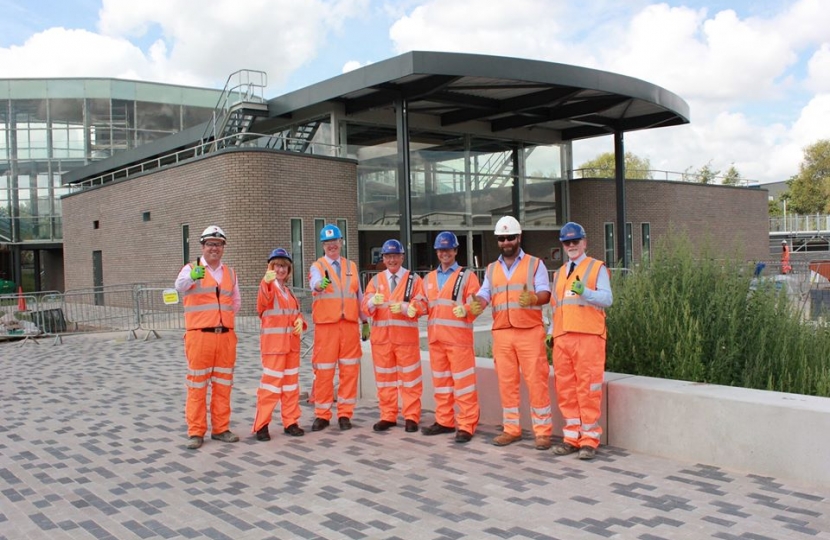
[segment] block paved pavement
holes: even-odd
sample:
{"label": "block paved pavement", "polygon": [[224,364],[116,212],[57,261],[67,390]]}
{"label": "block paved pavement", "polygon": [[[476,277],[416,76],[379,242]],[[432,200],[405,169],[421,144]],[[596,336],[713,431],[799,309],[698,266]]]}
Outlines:
{"label": "block paved pavement", "polygon": [[[183,418],[185,360],[180,332],[165,332],[157,341],[126,340],[123,335],[105,334],[68,337],[56,347],[49,341],[0,343],[0,539],[140,539],[163,538],[257,539],[275,538],[332,539],[573,539],[616,538],[645,540],[714,538],[724,540],[830,539],[830,486],[796,486],[768,477],[630,453],[620,448],[604,447],[591,463],[534,450],[531,438],[501,449],[489,443],[499,426],[483,425],[470,444],[455,444],[451,435],[431,437],[405,433],[401,427],[377,434],[370,427],[378,418],[375,402],[364,399],[357,408],[352,431],[341,432],[334,426],[315,434],[309,431],[314,412],[304,403],[302,423],[307,435],[296,439],[283,434],[278,419],[271,425],[272,441],[258,443],[250,434],[260,369],[257,336],[241,336],[233,397],[232,429],[243,438],[236,445],[207,440],[199,451],[185,450],[186,430]],[[307,392],[310,381],[309,360],[305,360],[300,384]],[[433,423],[426,411],[421,424]]]}

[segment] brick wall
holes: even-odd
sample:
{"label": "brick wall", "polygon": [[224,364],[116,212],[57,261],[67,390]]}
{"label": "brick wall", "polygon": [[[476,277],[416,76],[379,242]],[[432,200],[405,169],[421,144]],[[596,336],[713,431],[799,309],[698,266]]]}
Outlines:
{"label": "brick wall", "polygon": [[[265,271],[268,253],[277,246],[291,249],[290,218],[303,218],[303,251],[305,268],[296,270],[306,273],[308,265],[315,260],[314,218],[348,219],[347,242],[357,247],[357,198],[356,161],[271,151],[239,149],[210,155],[173,167],[68,196],[63,199],[65,284],[67,290],[93,287],[92,251],[102,250],[104,285],[142,282],[165,282],[171,286],[183,264],[182,243],[182,225],[189,225],[189,260],[201,255],[199,236],[208,225],[219,225],[229,237],[223,260],[237,269],[241,285],[257,285]],[[144,221],[144,212],[150,212],[150,221]]]}

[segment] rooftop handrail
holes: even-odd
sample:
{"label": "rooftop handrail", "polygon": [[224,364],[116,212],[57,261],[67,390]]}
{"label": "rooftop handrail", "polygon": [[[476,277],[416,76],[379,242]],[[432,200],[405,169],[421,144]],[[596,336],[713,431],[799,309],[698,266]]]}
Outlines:
{"label": "rooftop handrail", "polygon": [[789,214],[785,216],[770,217],[769,224],[769,229],[771,233],[797,233],[801,232],[824,233],[830,232],[830,214]]}
{"label": "rooftop handrail", "polygon": [[[626,169],[626,179],[635,180],[654,180],[691,183],[703,183],[704,177],[709,179],[708,185],[724,185],[723,181],[728,178],[723,175],[703,175],[699,173],[686,171],[682,172],[654,169]],[[588,167],[573,170],[571,178],[575,179],[588,178],[614,178],[614,169],[606,167]],[[735,185],[741,187],[758,187],[762,185],[756,180],[740,177]]]}
{"label": "rooftop handrail", "polygon": [[215,139],[217,125],[223,117],[234,104],[242,102],[250,102],[265,103],[264,90],[267,86],[267,74],[263,71],[246,69],[242,69],[230,74],[214,108],[212,118],[202,136],[203,142],[212,134]]}

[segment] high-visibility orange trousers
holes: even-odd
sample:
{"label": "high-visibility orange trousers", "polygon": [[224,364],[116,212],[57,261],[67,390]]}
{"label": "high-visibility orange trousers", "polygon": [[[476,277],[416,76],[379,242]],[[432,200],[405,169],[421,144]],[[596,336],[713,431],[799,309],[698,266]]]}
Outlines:
{"label": "high-visibility orange trousers", "polygon": [[558,407],[564,418],[565,424],[563,431],[564,442],[579,447],[583,446],[598,447],[602,430],[598,422],[601,414],[602,386],[604,375],[606,355],[606,341],[602,336],[570,332],[554,338],[553,356],[554,376]]}
{"label": "high-visibility orange trousers", "polygon": [[[458,346],[437,342],[429,343],[430,364],[432,375],[435,404],[435,422],[446,427],[454,427],[474,435],[480,416],[480,410],[476,382],[474,349],[469,346]],[[459,408],[456,416],[455,406]]]}
{"label": "high-visibility orange trousers", "polygon": [[301,414],[299,403],[299,375],[300,355],[299,351],[292,351],[287,354],[261,354],[263,371],[259,387],[257,391],[257,407],[252,431],[256,432],[271,421],[274,410],[279,403],[283,428],[299,422]]}
{"label": "high-visibility orange trousers", "polygon": [[534,435],[551,437],[552,431],[552,414],[549,384],[550,370],[544,345],[545,330],[541,325],[531,328],[510,328],[493,330],[493,355],[503,413],[503,429],[505,433],[515,436],[521,435],[520,416],[519,412],[521,375],[523,376],[528,389]]}
{"label": "high-visibility orange trousers", "polygon": [[421,399],[423,391],[422,373],[420,357],[420,350],[418,344],[372,343],[372,354],[380,413],[380,419],[391,422],[397,422],[399,397],[402,405],[401,411],[405,420],[412,420],[419,424],[421,412]]}
{"label": "high-visibility orange trousers", "polygon": [[335,369],[339,367],[339,378],[337,402],[337,417],[352,418],[356,402],[357,387],[362,351],[360,344],[359,323],[351,321],[342,320],[335,323],[315,324],[312,362],[314,375],[313,392],[316,417],[331,421],[334,402],[334,383]]}
{"label": "high-visibility orange trousers", "polygon": [[189,330],[184,335],[185,350],[188,366],[186,383],[187,393],[185,412],[189,437],[196,436],[203,437],[207,431],[207,388],[211,386],[210,411],[212,434],[219,434],[229,430],[231,410],[230,398],[233,381],[233,372],[236,359],[237,336],[233,330],[220,334],[202,332],[198,330]]}

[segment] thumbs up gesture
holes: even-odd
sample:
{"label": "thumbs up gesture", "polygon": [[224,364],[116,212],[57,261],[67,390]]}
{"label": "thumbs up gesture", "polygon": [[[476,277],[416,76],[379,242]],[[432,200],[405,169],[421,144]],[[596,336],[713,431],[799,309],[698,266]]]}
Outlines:
{"label": "thumbs up gesture", "polygon": [[576,280],[573,283],[570,290],[574,293],[578,295],[582,295],[584,293],[585,289],[584,283],[580,281],[579,276],[576,276]]}
{"label": "thumbs up gesture", "polygon": [[191,268],[190,275],[191,279],[194,281],[205,278],[205,267],[197,263],[197,265]]}
{"label": "thumbs up gesture", "polygon": [[373,305],[377,306],[382,305],[385,299],[383,294],[381,293],[375,293],[372,298],[372,301]]}
{"label": "thumbs up gesture", "polygon": [[527,284],[524,284],[523,290],[520,294],[519,299],[519,305],[522,307],[526,307],[536,305],[538,297],[535,293],[528,290]]}
{"label": "thumbs up gesture", "polygon": [[303,320],[301,317],[297,317],[294,322],[293,329],[293,334],[296,335],[300,335],[302,334],[303,326]]}

